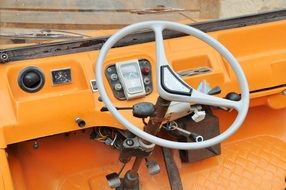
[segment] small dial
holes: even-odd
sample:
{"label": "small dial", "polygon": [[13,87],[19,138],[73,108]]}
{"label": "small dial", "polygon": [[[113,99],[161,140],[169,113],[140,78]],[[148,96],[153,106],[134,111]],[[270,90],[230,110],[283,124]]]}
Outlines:
{"label": "small dial", "polygon": [[71,83],[72,79],[71,78],[71,69],[67,68],[63,69],[59,69],[51,71],[52,75],[52,79],[53,85],[66,84]]}

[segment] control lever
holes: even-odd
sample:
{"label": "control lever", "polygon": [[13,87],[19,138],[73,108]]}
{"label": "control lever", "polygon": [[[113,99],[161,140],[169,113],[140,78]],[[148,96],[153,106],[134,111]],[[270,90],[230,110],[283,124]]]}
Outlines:
{"label": "control lever", "polygon": [[[136,104],[131,107],[116,107],[117,110],[132,110],[133,116],[139,118],[145,118],[156,115],[155,114],[155,107],[152,103],[146,102],[141,102]],[[109,111],[107,107],[103,106],[100,111],[102,112]]]}
{"label": "control lever", "polygon": [[[199,135],[195,133],[191,133],[192,132],[186,131],[190,133],[189,137],[190,137],[190,139],[194,142],[200,142],[204,141],[204,140],[203,136]],[[206,149],[213,153],[213,154],[218,155],[218,153],[212,146],[210,147],[206,147]]]}
{"label": "control lever", "polygon": [[136,104],[133,106],[133,116],[139,118],[146,118],[152,116],[156,115],[155,114],[155,106],[151,103],[147,102],[144,102]]}
{"label": "control lever", "polygon": [[[131,110],[134,108],[132,107],[114,107],[118,110]],[[107,107],[103,106],[105,107],[102,107],[100,111],[103,112],[109,111]]]}
{"label": "control lever", "polygon": [[[238,93],[234,92],[231,92],[227,94],[224,98],[229,100],[236,101],[240,101],[241,97]],[[221,88],[218,86],[215,87],[210,90],[209,90],[207,94],[209,95],[213,95],[220,94],[221,92]],[[231,111],[232,109],[224,107],[218,107],[221,109],[227,111]]]}
{"label": "control lever", "polygon": [[192,141],[197,142],[201,142],[205,139],[202,136],[195,133],[193,133],[184,129],[179,127],[177,123],[178,122],[173,121],[163,126],[167,131],[172,131],[176,130],[178,134],[182,135],[188,138],[192,139]]}
{"label": "control lever", "polygon": [[[204,141],[203,135],[202,137],[201,135],[191,132],[179,127],[177,123],[173,121],[174,122],[170,122],[169,125],[165,125],[164,128],[169,131],[171,131],[175,130],[181,134],[182,135],[186,137],[191,139],[194,142],[200,142]],[[207,147],[206,149],[213,153],[214,154],[218,155],[219,153],[212,147]]]}
{"label": "control lever", "polygon": [[240,101],[241,97],[238,93],[234,92],[232,92],[228,93],[225,97],[226,99],[234,101]]}
{"label": "control lever", "polygon": [[214,95],[222,93],[221,92],[221,88],[218,86],[215,87],[208,91],[208,95]]}
{"label": "control lever", "polygon": [[[231,92],[227,94],[224,98],[232,101],[240,101],[241,97],[238,93],[234,92]],[[232,109],[225,107],[218,107],[221,109],[226,111],[230,111],[228,112],[232,111]]]}

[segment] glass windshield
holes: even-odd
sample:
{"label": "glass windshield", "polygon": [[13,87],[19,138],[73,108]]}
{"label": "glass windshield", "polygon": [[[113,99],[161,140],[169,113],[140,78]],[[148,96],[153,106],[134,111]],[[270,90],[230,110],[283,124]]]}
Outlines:
{"label": "glass windshield", "polygon": [[184,23],[190,23],[204,21],[214,19],[238,16],[286,8],[286,0],[271,0],[267,1],[261,0],[242,1],[238,0],[146,0],[136,0],[132,1],[120,0],[53,0],[46,1],[40,0],[0,0],[0,49],[5,48],[58,41],[88,38],[98,36],[105,36],[111,34],[115,30],[130,24],[142,21],[151,20],[166,20]]}

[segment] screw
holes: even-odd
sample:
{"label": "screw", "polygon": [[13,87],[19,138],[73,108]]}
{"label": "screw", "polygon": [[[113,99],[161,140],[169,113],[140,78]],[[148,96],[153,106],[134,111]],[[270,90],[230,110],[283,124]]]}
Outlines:
{"label": "screw", "polygon": [[34,149],[38,149],[39,147],[39,145],[37,141],[34,141],[33,146]]}
{"label": "screw", "polygon": [[108,67],[110,68],[107,68],[107,70],[108,72],[112,72],[112,68]]}
{"label": "screw", "polygon": [[134,141],[132,139],[128,139],[127,138],[126,143],[128,146],[133,146],[134,145]]}
{"label": "screw", "polygon": [[7,61],[8,59],[8,54],[6,53],[1,53],[0,58],[1,56],[2,61]]}
{"label": "screw", "polygon": [[138,61],[144,65],[147,65],[148,63],[148,61],[144,59],[142,60]]}

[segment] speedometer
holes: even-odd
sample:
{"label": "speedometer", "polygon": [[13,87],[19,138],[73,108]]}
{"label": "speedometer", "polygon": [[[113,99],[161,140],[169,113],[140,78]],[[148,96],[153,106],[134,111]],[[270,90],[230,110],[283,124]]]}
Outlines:
{"label": "speedometer", "polygon": [[130,61],[116,63],[116,67],[119,78],[122,85],[124,89],[124,93],[127,98],[128,99],[146,95],[146,94],[143,81],[141,72],[138,60],[136,59],[132,60],[128,60]]}

